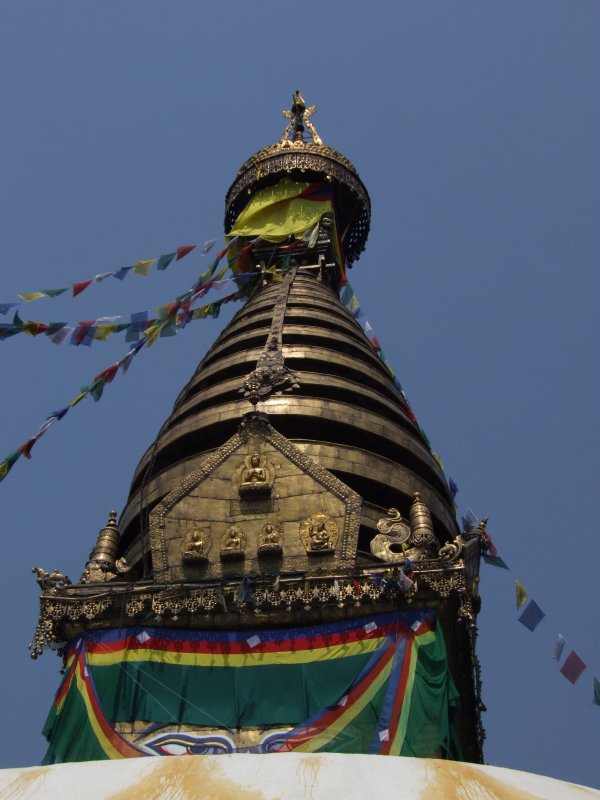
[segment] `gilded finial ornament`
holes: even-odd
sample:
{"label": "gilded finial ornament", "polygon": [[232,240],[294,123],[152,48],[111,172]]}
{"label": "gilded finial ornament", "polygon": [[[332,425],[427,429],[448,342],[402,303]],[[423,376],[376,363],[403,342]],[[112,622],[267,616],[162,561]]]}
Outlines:
{"label": "gilded finial ornament", "polygon": [[90,555],[80,579],[80,584],[90,583],[105,582],[115,578],[117,574],[121,574],[127,572],[129,568],[124,558],[116,559],[120,538],[117,522],[117,510],[111,510],[106,524],[99,532],[95,546]]}
{"label": "gilded finial ornament", "polygon": [[282,115],[290,120],[285,129],[279,141],[280,146],[290,141],[290,136],[293,132],[292,141],[304,141],[305,126],[309,131],[315,144],[321,145],[322,141],[318,134],[314,125],[309,118],[316,110],[316,106],[307,107],[304,99],[299,90],[293,94],[292,106],[290,110],[283,110]]}
{"label": "gilded finial ornament", "polygon": [[226,233],[233,228],[238,217],[248,203],[249,196],[263,187],[273,185],[283,178],[290,178],[297,181],[326,182],[332,187],[335,197],[335,219],[344,252],[346,268],[351,266],[363,250],[368,235],[370,223],[370,201],[368,193],[353,164],[339,151],[323,143],[311,119],[316,110],[316,106],[308,106],[299,90],[293,94],[291,109],[283,112],[288,121],[284,131],[277,141],[253,154],[241,167],[227,193],[225,219]]}
{"label": "gilded finial ornament", "polygon": [[407,561],[413,562],[438,557],[451,562],[456,559],[462,551],[458,543],[449,545],[447,549],[438,552],[439,545],[434,533],[430,510],[422,500],[419,492],[414,492],[413,503],[410,510],[410,524],[402,519],[400,512],[394,508],[388,509],[388,517],[380,519],[377,524],[378,534],[370,541],[370,549],[372,554],[384,561],[401,564]]}

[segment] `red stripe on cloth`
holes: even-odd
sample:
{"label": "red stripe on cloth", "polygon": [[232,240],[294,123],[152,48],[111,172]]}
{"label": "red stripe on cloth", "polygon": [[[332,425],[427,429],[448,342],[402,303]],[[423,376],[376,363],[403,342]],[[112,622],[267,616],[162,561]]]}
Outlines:
{"label": "red stripe on cloth", "polygon": [[287,739],[277,752],[292,750],[304,743],[307,739],[311,738],[325,730],[349,709],[369,688],[385,668],[395,653],[395,641],[392,641],[385,652],[372,669],[354,689],[349,694],[346,703],[342,706],[337,706],[312,723],[310,727],[300,731],[293,737]]}
{"label": "red stripe on cloth", "polygon": [[141,751],[131,745],[122,737],[117,733],[108,721],[105,716],[100,705],[89,673],[86,669],[82,650],[82,654],[78,660],[78,664],[81,677],[85,685],[91,705],[93,709],[94,715],[104,734],[114,748],[124,757],[138,757],[144,754]]}
{"label": "red stripe on cloth", "polygon": [[[367,634],[363,625],[349,631],[312,637],[302,637],[272,641],[262,641],[253,647],[245,640],[241,642],[230,641],[212,642],[205,640],[194,641],[188,640],[172,640],[152,635],[146,642],[140,642],[136,636],[126,637],[115,642],[87,642],[87,649],[90,654],[101,653],[115,653],[126,650],[163,650],[169,652],[208,654],[235,654],[287,652],[293,650],[311,650],[359,642],[366,640],[382,638],[395,632],[397,627],[395,624],[380,626]],[[255,633],[248,632],[248,639]]]}

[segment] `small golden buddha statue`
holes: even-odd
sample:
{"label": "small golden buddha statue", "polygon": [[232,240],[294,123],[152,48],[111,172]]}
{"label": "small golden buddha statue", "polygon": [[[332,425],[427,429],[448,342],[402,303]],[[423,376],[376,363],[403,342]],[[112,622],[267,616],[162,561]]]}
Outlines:
{"label": "small golden buddha statue", "polygon": [[184,542],[182,549],[182,553],[183,561],[187,563],[204,563],[208,561],[207,554],[211,544],[210,537],[206,532],[196,529],[194,529],[191,534]]}
{"label": "small golden buddha statue", "polygon": [[258,541],[258,556],[278,556],[282,554],[283,550],[283,526],[279,523],[267,523],[262,529]]}
{"label": "small golden buddha statue", "polygon": [[269,466],[266,461],[258,452],[254,452],[245,459],[241,472],[239,491],[241,496],[254,495],[261,495],[270,494],[272,485],[272,470]]}
{"label": "small golden buddha statue", "polygon": [[221,550],[220,554],[221,560],[238,560],[244,558],[244,552],[246,544],[246,537],[242,529],[238,526],[232,525],[222,539],[221,544]]}

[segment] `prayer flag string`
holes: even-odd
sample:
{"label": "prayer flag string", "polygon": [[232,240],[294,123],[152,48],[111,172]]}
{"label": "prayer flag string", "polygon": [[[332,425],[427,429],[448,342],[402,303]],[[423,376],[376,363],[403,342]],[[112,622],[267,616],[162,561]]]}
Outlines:
{"label": "prayer flag string", "polygon": [[[94,283],[100,283],[110,277],[123,281],[130,272],[143,276],[148,276],[150,269],[156,264],[156,270],[165,270],[174,260],[179,261],[194,250],[198,245],[179,245],[175,251],[154,258],[137,260],[134,264],[112,271],[99,273],[90,279],[74,282],[68,286],[50,289],[43,289],[31,292],[23,292],[16,295],[21,302],[0,303],[0,314],[5,314],[24,303],[29,303],[45,297],[54,298],[60,296],[66,292],[70,292],[72,298],[76,297]],[[201,248],[201,254],[206,255],[217,241],[212,239],[205,241]]]}
{"label": "prayer flag string", "polygon": [[[241,299],[246,296],[240,289],[218,300],[196,309],[191,309],[194,302],[205,294],[215,281],[215,273],[218,265],[227,252],[227,247],[218,253],[211,265],[192,286],[189,290],[172,302],[158,308],[158,318],[150,320],[142,314],[137,322],[142,335],[129,349],[123,357],[96,375],[90,383],[82,387],[77,395],[62,409],[50,413],[34,435],[5,458],[0,464],[0,482],[4,479],[21,456],[30,459],[32,448],[47,431],[52,426],[89,395],[96,401],[101,399],[105,386],[111,383],[121,368],[122,373],[126,373],[134,357],[144,346],[151,347],[159,336],[165,337],[175,335],[178,329],[183,329],[189,320],[210,317],[217,318],[223,304]],[[89,330],[93,325],[80,322],[81,335],[82,339],[90,335]],[[219,274],[223,274],[228,268],[227,264]]]}
{"label": "prayer flag string", "polygon": [[[546,615],[543,610],[531,596],[521,581],[515,578],[516,604],[518,614],[518,621],[531,632],[535,631]],[[498,554],[489,534],[486,529],[487,518],[478,523],[472,512],[469,508],[466,514],[462,519],[462,527],[465,532],[477,529],[481,536],[482,556],[485,563],[510,571],[509,567]],[[571,649],[559,670],[562,675],[574,685],[588,667],[575,650]],[[566,640],[562,634],[558,632],[552,656],[554,660],[560,664],[566,645]],[[600,681],[594,676],[592,704],[600,706]]]}
{"label": "prayer flag string", "polygon": [[[147,310],[126,315],[103,316],[94,320],[71,322],[57,322],[23,321],[16,311],[12,323],[0,323],[0,341],[6,340],[18,334],[26,334],[34,338],[42,334],[55,344],[60,344],[68,340],[71,345],[78,346],[82,345],[90,346],[96,341],[106,341],[115,333],[126,332],[126,341],[136,341],[144,330],[157,320]],[[193,301],[189,301],[186,310],[190,311],[193,304],[210,290],[220,290],[235,285],[245,284],[263,273],[255,272],[224,279],[218,275],[206,286],[204,294],[198,294]],[[196,309],[189,314],[189,319],[199,319],[207,315]],[[224,266],[223,273],[227,270],[229,266]],[[160,308],[156,311],[160,313]]]}
{"label": "prayer flag string", "polygon": [[[347,281],[340,291],[340,299],[355,320],[359,323],[372,347],[385,366],[401,395],[408,415],[417,428],[436,462],[446,478],[450,495],[454,502],[458,491],[458,486],[452,478],[446,477],[444,465],[439,455],[432,451],[428,438],[419,424],[403,388],[396,377],[366,316],[352,287]],[[499,554],[492,538],[486,528],[487,518],[478,522],[472,511],[468,509],[466,514],[462,519],[462,527],[465,532],[477,529],[480,536],[483,562],[506,571],[512,571]],[[546,615],[534,599],[529,594],[520,580],[516,579],[515,584],[517,609],[519,612],[518,621],[533,633]],[[561,674],[573,684],[578,680],[587,667],[576,651],[572,649],[560,669]],[[559,633],[554,652],[554,658],[560,663],[565,643],[564,637]],[[600,680],[594,677],[593,696],[592,703],[600,706]]]}

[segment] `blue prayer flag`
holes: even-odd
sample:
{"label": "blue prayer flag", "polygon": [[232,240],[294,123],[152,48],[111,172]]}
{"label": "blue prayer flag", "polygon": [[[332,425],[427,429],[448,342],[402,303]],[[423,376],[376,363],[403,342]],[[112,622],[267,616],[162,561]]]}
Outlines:
{"label": "blue prayer flag", "polygon": [[129,266],[130,267],[124,267],[113,273],[113,277],[114,277],[122,281],[133,267]]}
{"label": "blue prayer flag", "polygon": [[140,335],[148,326],[148,311],[136,312],[138,313],[131,314],[130,323],[126,336],[126,342],[134,342],[138,340]]}
{"label": "blue prayer flag", "polygon": [[545,614],[535,601],[532,598],[518,618],[519,622],[533,632],[545,616]]}
{"label": "blue prayer flag", "polygon": [[466,514],[466,515],[462,517],[462,525],[464,531],[469,531],[477,526],[477,520],[471,510],[469,509]]}

